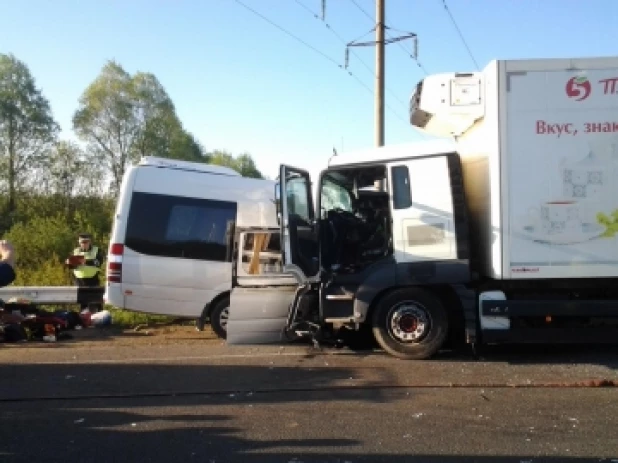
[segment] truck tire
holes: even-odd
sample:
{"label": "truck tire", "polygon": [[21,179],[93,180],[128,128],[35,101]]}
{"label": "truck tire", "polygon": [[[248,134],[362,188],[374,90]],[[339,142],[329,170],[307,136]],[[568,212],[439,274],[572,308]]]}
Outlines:
{"label": "truck tire", "polygon": [[226,333],[227,323],[229,316],[229,306],[230,304],[229,297],[225,297],[219,301],[215,304],[210,312],[210,323],[212,329],[218,337],[222,339],[226,339]]}
{"label": "truck tire", "polygon": [[448,333],[448,315],[440,299],[428,291],[417,288],[407,288],[396,290],[384,296],[378,303],[372,317],[372,327],[374,336],[379,345],[390,354],[400,359],[413,360],[427,359],[434,355],[443,345]]}

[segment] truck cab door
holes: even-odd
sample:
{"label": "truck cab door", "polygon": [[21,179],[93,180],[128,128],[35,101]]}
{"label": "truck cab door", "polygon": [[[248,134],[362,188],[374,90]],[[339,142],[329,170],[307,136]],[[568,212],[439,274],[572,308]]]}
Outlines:
{"label": "truck cab door", "polygon": [[307,171],[289,166],[283,165],[280,168],[280,179],[278,195],[280,196],[280,223],[284,269],[302,279],[310,278],[316,275],[319,269],[317,229],[313,204],[310,177]]}

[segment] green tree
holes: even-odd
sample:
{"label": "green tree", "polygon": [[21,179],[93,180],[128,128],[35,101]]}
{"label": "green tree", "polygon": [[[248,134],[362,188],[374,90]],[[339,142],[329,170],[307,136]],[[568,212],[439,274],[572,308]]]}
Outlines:
{"label": "green tree", "polygon": [[86,166],[86,162],[84,158],[84,154],[78,145],[74,143],[66,141],[59,141],[55,146],[50,156],[47,161],[46,171],[47,175],[46,184],[49,191],[54,194],[58,194],[65,198],[72,197],[80,181]]}
{"label": "green tree", "polygon": [[168,156],[173,159],[185,160],[195,162],[201,162],[206,163],[210,162],[210,158],[198,140],[191,134],[183,130],[181,131],[176,131],[173,135]]}
{"label": "green tree", "polygon": [[263,176],[257,168],[253,159],[249,154],[245,153],[235,157],[230,152],[219,150],[217,150],[209,154],[209,163],[229,167],[235,170],[245,177],[259,178],[263,178]]}
{"label": "green tree", "polygon": [[49,153],[58,130],[58,126],[53,118],[49,103],[36,86],[35,81],[27,66],[13,55],[0,54],[0,168],[8,193],[7,211],[11,214],[15,211],[18,185],[25,185],[28,174],[41,165]]}
{"label": "green tree", "polygon": [[191,143],[192,137],[185,132],[175,112],[174,105],[163,87],[153,74],[139,72],[132,76],[128,73],[116,62],[110,61],[103,68],[100,74],[86,89],[80,99],[79,106],[73,118],[73,127],[79,138],[89,144],[89,154],[97,159],[94,163],[102,164],[112,174],[112,188],[117,192],[128,164],[137,162],[142,156],[174,157],[180,159],[200,160],[204,158],[198,143]]}
{"label": "green tree", "polygon": [[52,196],[56,196],[69,217],[74,209],[77,196],[86,197],[96,196],[101,190],[101,170],[100,166],[91,162],[81,148],[76,143],[68,141],[58,141],[44,165],[44,172],[40,175],[44,193]]}
{"label": "green tree", "polygon": [[258,170],[252,157],[248,153],[243,153],[236,158],[236,163],[238,171],[245,177],[259,178],[259,179],[263,178],[262,173]]}
{"label": "green tree", "polygon": [[[67,284],[63,268],[62,261],[74,247],[76,233],[72,228],[72,224],[68,222],[63,214],[57,213],[53,215],[33,217],[26,222],[17,222],[5,236],[14,244],[17,254],[17,260],[16,265],[18,269],[19,283],[31,285],[60,284]],[[41,277],[34,282],[28,275],[37,274]],[[50,272],[55,276],[50,278]],[[41,272],[45,271],[45,277]]]}

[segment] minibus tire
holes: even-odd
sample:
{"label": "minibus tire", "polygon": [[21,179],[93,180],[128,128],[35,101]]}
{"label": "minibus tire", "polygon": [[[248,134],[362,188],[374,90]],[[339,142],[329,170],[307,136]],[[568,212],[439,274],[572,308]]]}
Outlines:
{"label": "minibus tire", "polygon": [[226,339],[226,326],[222,325],[221,316],[226,310],[229,318],[229,310],[230,302],[229,297],[225,297],[219,301],[215,304],[210,312],[210,324],[212,329],[218,337],[222,339]]}

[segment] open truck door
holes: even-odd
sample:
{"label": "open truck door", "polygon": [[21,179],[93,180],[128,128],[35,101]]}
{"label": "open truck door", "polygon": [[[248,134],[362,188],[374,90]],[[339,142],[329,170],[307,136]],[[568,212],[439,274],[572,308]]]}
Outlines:
{"label": "open truck door", "polygon": [[272,344],[290,340],[287,329],[291,315],[290,309],[295,307],[304,283],[318,271],[317,237],[314,221],[314,213],[309,174],[305,171],[287,166],[281,166],[279,183],[275,186],[275,199],[280,225],[280,229],[237,229],[234,267],[234,283],[230,299],[230,313],[227,328],[227,344]]}
{"label": "open truck door", "polygon": [[317,274],[319,269],[317,233],[312,196],[310,175],[304,170],[284,165],[280,167],[280,226],[281,230],[284,271],[295,276],[300,284]]}

